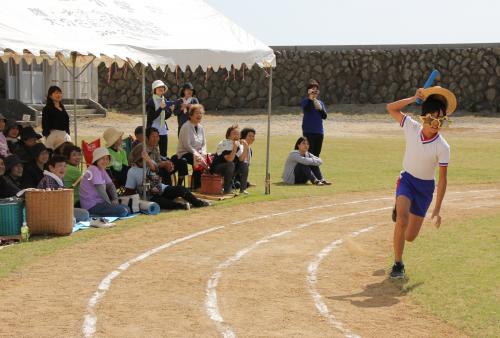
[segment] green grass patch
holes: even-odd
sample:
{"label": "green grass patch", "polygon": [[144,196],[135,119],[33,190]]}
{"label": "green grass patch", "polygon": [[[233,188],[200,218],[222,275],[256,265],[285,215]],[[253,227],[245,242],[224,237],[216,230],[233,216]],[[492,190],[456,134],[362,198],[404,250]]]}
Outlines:
{"label": "green grass patch", "polygon": [[478,217],[443,227],[438,231],[426,231],[414,244],[407,246],[406,261],[409,271],[410,282],[408,286],[421,284],[410,293],[411,297],[429,311],[460,329],[472,337],[500,337],[499,315],[500,311],[500,290],[499,286],[500,274],[500,213],[492,217]]}
{"label": "green grass patch", "polygon": [[[339,193],[380,190],[387,191],[393,190],[400,170],[404,151],[404,138],[326,138],[321,156],[325,163],[322,167],[323,174],[328,179],[333,181],[334,185],[319,187],[310,185],[288,186],[280,184],[283,165],[298,136],[278,136],[272,138],[271,145],[270,169],[272,182],[271,195],[264,195],[266,137],[259,133],[253,147],[254,153],[250,173],[250,181],[259,185],[249,191],[252,194],[217,203],[214,208],[222,208],[244,203],[323,195],[333,195]],[[447,139],[452,147],[452,159],[449,171],[449,185],[500,182],[500,171],[491,168],[500,168],[500,156],[492,156],[500,147],[500,140],[490,139],[463,139],[457,137]],[[76,233],[68,237],[44,239],[0,250],[0,278],[8,275],[16,269],[30,264],[40,257],[45,256],[69,246],[77,244],[99,236],[103,236],[158,220],[174,217],[178,212],[147,218],[141,217],[139,221],[135,219],[119,222],[117,228],[108,231],[98,230],[87,230]],[[214,151],[220,138],[211,136],[208,140],[209,151]],[[177,140],[174,136],[169,142],[170,155],[175,150]]]}

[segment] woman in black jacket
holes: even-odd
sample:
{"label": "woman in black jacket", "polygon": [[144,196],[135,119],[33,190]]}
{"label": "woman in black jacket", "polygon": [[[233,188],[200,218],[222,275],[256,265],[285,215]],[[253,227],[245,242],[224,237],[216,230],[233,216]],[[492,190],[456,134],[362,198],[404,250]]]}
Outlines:
{"label": "woman in black jacket", "polygon": [[22,177],[22,188],[36,188],[43,177],[46,164],[49,160],[49,152],[45,146],[41,143],[36,143],[31,149],[33,160],[26,164],[25,164]]}
{"label": "woman in black jacket", "polygon": [[57,86],[51,86],[48,91],[47,100],[46,104],[42,111],[42,133],[46,138],[46,143],[47,147],[52,148],[51,144],[51,140],[54,136],[50,136],[52,132],[59,133],[66,133],[66,140],[70,142],[69,116],[62,102],[62,90]]}

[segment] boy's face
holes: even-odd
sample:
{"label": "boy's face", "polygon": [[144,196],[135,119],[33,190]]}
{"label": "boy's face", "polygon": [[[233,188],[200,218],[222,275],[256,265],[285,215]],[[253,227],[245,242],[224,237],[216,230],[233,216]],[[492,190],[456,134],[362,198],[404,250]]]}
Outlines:
{"label": "boy's face", "polygon": [[64,176],[66,172],[66,162],[56,162],[54,166],[50,165],[49,166],[49,171],[57,176],[62,179]]}
{"label": "boy's face", "polygon": [[160,137],[158,132],[151,132],[148,139],[148,145],[151,147],[156,147],[159,143],[159,141]]}
{"label": "boy's face", "polygon": [[439,130],[443,125],[443,123],[448,122],[446,115],[445,115],[440,111],[438,111],[433,113],[429,113],[425,116],[420,116],[420,117],[424,130],[429,133],[437,133]]}

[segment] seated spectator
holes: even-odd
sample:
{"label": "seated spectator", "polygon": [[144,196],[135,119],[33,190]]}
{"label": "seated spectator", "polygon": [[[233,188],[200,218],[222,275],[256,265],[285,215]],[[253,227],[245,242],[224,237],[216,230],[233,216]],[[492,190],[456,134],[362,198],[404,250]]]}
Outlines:
{"label": "seated spectator", "polygon": [[144,133],[143,126],[138,126],[134,131],[134,135],[135,139],[132,143],[131,148],[132,146],[132,150],[136,145],[141,144],[144,142]]}
{"label": "seated spectator", "polygon": [[195,96],[195,92],[194,87],[191,82],[187,82],[182,85],[180,93],[180,97],[175,103],[174,115],[178,116],[177,117],[178,125],[178,134],[179,136],[182,125],[189,120],[188,115],[191,105],[195,104],[199,104],[198,100]]}
{"label": "seated spectator", "polygon": [[[224,193],[228,194],[232,192],[232,184],[235,168],[235,161],[238,160],[236,155],[240,148],[240,141],[239,143],[240,133],[237,125],[233,125],[227,129],[226,135],[226,139],[218,143],[216,154],[209,171],[213,174],[218,174],[224,177]],[[243,149],[241,149],[241,156],[248,154],[248,145]]]}
{"label": "seated spectator", "polygon": [[24,165],[22,180],[22,185],[24,189],[29,188],[36,188],[42,179],[44,175],[45,166],[49,160],[49,152],[43,143],[37,143],[30,148],[33,158],[32,160]]}
{"label": "seated spectator", "polygon": [[[65,175],[66,171],[66,160],[63,156],[59,155],[54,155],[47,163],[48,170],[44,170],[44,175],[36,188],[43,189],[63,189],[64,187],[63,179]],[[89,211],[79,208],[74,208],[74,217],[76,222],[90,221]]]}
{"label": "seated spectator", "polygon": [[2,178],[0,186],[0,198],[3,198],[15,196],[22,188],[22,184],[21,180],[23,172],[23,167],[22,163],[19,158],[15,155],[10,155],[4,159],[5,170],[5,174],[0,178]]}
{"label": "seated spectator", "polygon": [[319,166],[323,163],[321,159],[308,152],[309,144],[306,137],[300,137],[297,141],[293,150],[289,155],[286,161],[284,171],[282,177],[284,183],[289,184],[304,184],[310,181],[315,185],[321,186],[324,185],[330,185],[331,183],[325,180],[322,175]]}
{"label": "seated spectator", "polygon": [[22,129],[22,126],[21,126],[15,122],[9,121],[3,132],[8,144],[9,150],[11,154],[14,154],[19,144],[18,145],[20,133]]}
{"label": "seated spectator", "polygon": [[36,133],[32,127],[24,127],[21,131],[20,138],[20,142],[18,142],[17,146],[14,152],[21,160],[25,164],[32,162],[34,159],[32,147],[39,142],[39,140],[42,136]]}
{"label": "seated spectator", "polygon": [[187,160],[183,158],[179,159],[175,156],[171,160],[167,158],[162,158],[160,154],[159,147],[160,136],[158,131],[155,127],[146,128],[146,151],[150,158],[156,163],[156,168],[151,169],[160,176],[164,184],[172,185],[171,175],[176,172],[178,172],[179,179],[176,185],[182,185],[184,177],[188,174]]}
{"label": "seated spectator", "polygon": [[99,216],[120,217],[125,217],[131,212],[127,207],[119,204],[116,188],[105,169],[109,166],[110,160],[110,156],[107,148],[100,147],[94,150],[93,155],[92,164],[86,171],[80,184],[80,203],[81,207],[89,211],[91,215]]}
{"label": "seated spectator", "polygon": [[4,115],[0,113],[0,156],[6,157],[7,156],[11,155],[11,153],[8,146],[7,140],[3,132],[6,126],[7,120],[4,116]]}
{"label": "seated spectator", "polygon": [[[171,186],[163,184],[160,179],[154,171],[157,167],[156,163],[143,149],[143,145],[139,143],[133,150],[130,156],[130,162],[132,166],[129,170],[127,176],[127,181],[125,186],[127,195],[138,193],[143,197],[143,188],[144,174],[143,163],[145,162],[147,166],[146,171],[146,178],[149,184],[149,188],[146,192],[146,198],[151,201],[158,203],[161,209],[189,209],[189,203],[195,207],[202,207],[210,205],[210,204],[195,197],[189,190],[182,186]],[[174,200],[179,197],[185,200],[188,204],[182,204]]]}
{"label": "seated spectator", "polygon": [[251,147],[255,139],[256,130],[252,128],[245,128],[241,130],[240,137],[240,144],[238,152],[236,154],[238,160],[236,162],[234,184],[235,188],[239,188],[240,192],[244,194],[248,194],[247,190],[250,185],[248,182],[249,168],[251,160],[253,153]]}
{"label": "seated spectator", "polygon": [[[189,120],[183,124],[179,134],[179,138],[177,148],[176,158],[179,159],[185,158],[187,162],[193,166],[195,161],[203,165],[208,167],[205,158],[207,153],[206,144],[206,136],[203,127],[200,123],[205,112],[202,104],[193,104],[189,110],[188,117]],[[201,187],[201,171],[193,171],[193,179],[192,188],[195,189]],[[181,178],[181,173],[179,173],[179,181]]]}
{"label": "seated spectator", "polygon": [[66,160],[67,164],[67,168],[66,172],[64,176],[64,186],[74,190],[74,201],[76,207],[80,205],[79,199],[80,200],[79,192],[80,188],[80,179],[82,172],[80,168],[80,164],[82,159],[82,153],[80,148],[74,145],[70,146],[72,147],[67,146],[64,150],[64,156]]}
{"label": "seated spectator", "polygon": [[109,165],[110,175],[115,183],[116,187],[123,187],[125,184],[127,176],[127,172],[129,168],[127,156],[126,151],[122,149],[122,137],[124,133],[119,131],[112,127],[105,130],[103,134],[103,137],[106,143],[109,153],[111,157],[111,161]]}

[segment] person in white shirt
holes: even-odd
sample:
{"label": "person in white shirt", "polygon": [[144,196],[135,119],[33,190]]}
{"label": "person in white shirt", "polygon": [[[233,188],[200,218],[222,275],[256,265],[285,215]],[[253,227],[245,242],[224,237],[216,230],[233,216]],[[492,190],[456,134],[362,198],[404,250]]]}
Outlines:
{"label": "person in white shirt", "polygon": [[[439,130],[456,108],[456,99],[453,93],[446,89],[437,86],[425,89],[419,88],[414,96],[387,104],[388,113],[400,124],[404,131],[406,142],[406,148],[403,163],[403,170],[398,181],[396,196],[396,221],[393,241],[395,261],[390,274],[390,278],[404,278],[405,269],[402,259],[405,241],[412,242],[417,237],[428,209],[432,201],[435,187],[435,169],[439,166],[439,177],[436,201],[432,216],[433,222],[438,227],[441,223],[440,211],[447,184],[447,170],[450,157],[450,147],[443,136],[439,134]],[[422,100],[421,124],[400,111],[418,99]]]}

